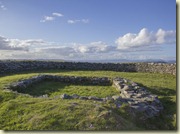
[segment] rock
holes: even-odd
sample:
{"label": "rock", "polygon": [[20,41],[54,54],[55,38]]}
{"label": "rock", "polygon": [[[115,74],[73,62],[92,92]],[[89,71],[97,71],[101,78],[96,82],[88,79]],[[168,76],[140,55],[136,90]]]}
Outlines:
{"label": "rock", "polygon": [[130,87],[127,85],[125,85],[122,90],[126,90],[124,91],[129,90],[130,90]]}
{"label": "rock", "polygon": [[75,94],[73,94],[72,97],[74,99],[78,99],[79,97],[79,95]]}
{"label": "rock", "polygon": [[99,101],[103,101],[103,99],[96,97],[93,96],[89,96],[88,99],[91,100]]}
{"label": "rock", "polygon": [[134,87],[137,86],[137,83],[132,82],[134,83],[130,84]]}
{"label": "rock", "polygon": [[115,100],[111,97],[109,96],[104,99],[107,101],[111,101]]}
{"label": "rock", "polygon": [[41,96],[44,98],[48,98],[48,95],[46,94]]}
{"label": "rock", "polygon": [[84,100],[88,100],[88,97],[82,96],[80,96],[79,99]]}
{"label": "rock", "polygon": [[71,96],[66,94],[63,94],[59,97],[62,99],[72,99],[72,97]]}
{"label": "rock", "polygon": [[131,105],[130,107],[134,110],[136,111],[134,112],[143,112],[148,108],[137,105]]}
{"label": "rock", "polygon": [[135,86],[134,89],[139,89],[140,87],[139,86]]}
{"label": "rock", "polygon": [[122,97],[118,96],[119,95],[115,95],[111,97],[115,100],[119,100],[120,101]]}
{"label": "rock", "polygon": [[48,98],[48,95],[46,94],[44,95],[37,97],[39,98]]}
{"label": "rock", "polygon": [[125,79],[123,79],[125,84],[126,83],[129,82]]}

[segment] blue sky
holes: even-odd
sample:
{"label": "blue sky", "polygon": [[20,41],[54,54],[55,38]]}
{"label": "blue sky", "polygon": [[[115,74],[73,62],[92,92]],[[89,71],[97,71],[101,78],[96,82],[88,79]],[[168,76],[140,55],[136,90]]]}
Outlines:
{"label": "blue sky", "polygon": [[74,60],[89,60],[124,59],[176,59],[176,0],[0,0],[0,59],[10,58],[17,58],[15,59],[26,58],[34,59],[38,58]]}

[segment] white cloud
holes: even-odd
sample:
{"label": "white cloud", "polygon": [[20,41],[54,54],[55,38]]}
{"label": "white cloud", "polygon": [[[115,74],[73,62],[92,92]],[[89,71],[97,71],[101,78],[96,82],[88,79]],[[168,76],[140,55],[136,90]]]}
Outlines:
{"label": "white cloud", "polygon": [[81,22],[85,23],[89,23],[89,20],[87,19],[82,19]]}
{"label": "white cloud", "polygon": [[89,20],[87,19],[83,19],[79,20],[77,19],[71,20],[72,19],[68,20],[67,21],[68,24],[83,23],[89,23]]}
{"label": "white cloud", "polygon": [[54,13],[53,11],[52,16],[44,16],[42,20],[40,20],[40,22],[44,22],[51,21],[55,20],[56,17],[63,17],[63,14],[55,12]]}
{"label": "white cloud", "polygon": [[125,34],[125,35],[118,38],[115,42],[118,46],[117,45],[117,49],[123,49],[121,50],[132,48],[144,47],[152,45],[170,44],[175,44],[176,42],[176,31],[166,31],[162,29],[159,29],[156,33],[152,32],[150,32],[145,28],[143,28],[138,34],[130,33]]}
{"label": "white cloud", "polygon": [[55,12],[51,14],[54,16],[61,17],[63,17],[63,14]]}
{"label": "white cloud", "polygon": [[44,44],[44,41],[40,39],[33,39],[25,40],[13,39],[9,39],[2,36],[0,36],[0,50],[16,50],[27,51],[31,48],[28,47],[36,46]]}
{"label": "white cloud", "polygon": [[[2,36],[0,36],[0,48],[1,54],[0,58],[4,57],[2,55],[3,52],[3,55],[12,58],[19,58],[23,55],[21,54],[26,55],[22,57],[24,58],[29,56],[30,57],[38,58],[43,57],[41,58],[48,57],[55,58],[59,57],[67,59],[72,58],[88,58],[88,55],[91,55],[90,57],[94,57],[92,55],[98,55],[104,53],[104,54],[114,50],[117,48],[114,46],[110,46],[105,43],[101,41],[93,42],[86,44],[82,44],[74,43],[64,46],[61,45],[61,44],[49,42],[46,42],[41,39],[29,39],[25,40],[13,39],[6,38]],[[7,54],[7,53],[11,53],[12,54]]]}
{"label": "white cloud", "polygon": [[45,58],[54,59],[77,60],[93,60],[100,59],[104,60],[109,59],[137,59],[158,58],[162,58],[162,56],[167,55],[167,57],[172,55],[168,54],[164,54],[163,48],[161,44],[170,44],[175,43],[175,39],[176,31],[165,31],[161,29],[154,33],[149,31],[144,28],[137,34],[128,33],[121,37],[116,40],[117,45],[110,45],[102,41],[91,42],[86,44],[76,43],[68,43],[64,44],[55,42],[47,42],[41,39],[28,39],[24,40],[16,39],[12,39],[0,36],[0,59],[5,58],[9,58],[38,59]]}
{"label": "white cloud", "polygon": [[116,46],[112,46],[108,45],[105,43],[101,41],[96,41],[98,42],[92,42],[88,44],[75,44],[73,48],[74,48],[75,51],[79,53],[84,53],[82,54],[86,53],[90,53],[88,54],[95,53],[108,53],[108,52],[116,50]]}
{"label": "white cloud", "polygon": [[74,20],[68,20],[67,23],[72,24],[76,23],[76,21]]}
{"label": "white cloud", "polygon": [[115,47],[106,45],[104,42],[100,41],[96,42],[94,42],[87,44],[81,44],[73,43],[73,45],[71,46],[54,46],[50,45],[47,47],[39,48],[35,51],[40,52],[53,53],[61,55],[68,55],[73,53],[74,54],[89,54],[100,53],[112,51],[112,48],[115,49]]}
{"label": "white cloud", "polygon": [[40,20],[40,22],[53,21],[55,18],[51,16],[44,16],[43,20]]}
{"label": "white cloud", "polygon": [[3,5],[0,1],[0,9],[2,10],[6,10],[8,9],[4,6],[6,5]]}

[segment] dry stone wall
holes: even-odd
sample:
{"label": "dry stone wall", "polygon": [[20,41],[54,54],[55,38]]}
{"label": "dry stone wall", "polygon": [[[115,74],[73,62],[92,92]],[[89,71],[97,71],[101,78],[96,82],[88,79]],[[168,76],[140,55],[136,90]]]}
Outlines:
{"label": "dry stone wall", "polygon": [[24,71],[41,70],[51,69],[55,69],[78,70],[107,70],[111,71],[128,72],[141,72],[164,73],[169,74],[176,75],[176,64],[155,63],[95,63],[75,62],[62,62],[44,61],[0,61],[0,74],[12,73],[16,72],[15,73]]}
{"label": "dry stone wall", "polygon": [[[104,98],[100,98],[93,96],[80,96],[76,94],[71,95],[65,94],[58,95],[54,97],[55,99],[59,98],[64,99],[74,99],[89,100],[106,102],[107,101],[111,101],[116,104],[117,109],[121,107],[123,103],[128,104],[130,109],[131,109],[131,113],[141,113],[141,117],[144,119],[150,118],[156,116],[158,116],[163,109],[163,107],[157,96],[152,94],[145,89],[145,88],[141,87],[136,83],[127,79],[121,78],[119,77],[111,79],[107,77],[84,77],[66,76],[46,75],[40,75],[27,79],[21,80],[17,82],[12,83],[6,87],[5,91],[6,90],[18,91],[18,93],[23,90],[27,90],[26,88],[32,85],[46,80],[51,81],[49,80],[60,82],[72,83],[77,84],[81,84],[83,83],[95,85],[114,85],[119,94],[112,96],[108,96]],[[44,98],[48,98],[47,94],[37,97]]]}
{"label": "dry stone wall", "polygon": [[122,98],[125,99],[128,104],[129,104],[133,111],[135,110],[137,112],[143,112],[146,116],[147,117],[151,117],[155,116],[159,114],[159,112],[163,110],[163,107],[160,101],[159,100],[157,95],[154,95],[147,91],[145,88],[141,87],[136,83],[127,79],[117,77],[119,78],[113,78],[113,83],[118,91],[119,91]]}
{"label": "dry stone wall", "polygon": [[111,85],[111,79],[107,77],[86,77],[70,76],[65,76],[49,75],[37,75],[39,76],[35,76],[31,78],[22,80],[17,82],[12,83],[6,88],[8,88],[15,91],[19,89],[24,89],[28,87],[37,83],[39,83],[43,81],[54,81],[66,83],[77,84],[81,84],[85,83],[83,84],[99,85]]}

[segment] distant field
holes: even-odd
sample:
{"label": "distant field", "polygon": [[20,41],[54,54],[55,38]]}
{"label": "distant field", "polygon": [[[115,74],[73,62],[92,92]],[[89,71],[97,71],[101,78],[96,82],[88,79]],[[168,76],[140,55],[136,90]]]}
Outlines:
{"label": "distant field", "polygon": [[[5,130],[154,130],[173,130],[177,129],[176,126],[176,76],[165,74],[141,73],[133,73],[109,71],[75,71],[65,70],[61,71],[57,70],[51,70],[47,71],[39,71],[25,72],[17,74],[11,74],[5,75],[0,77],[0,129]],[[75,85],[53,82],[48,82],[40,83],[28,89],[28,94],[37,96],[39,95],[46,94],[50,95],[50,98],[38,98],[30,97],[19,95],[15,93],[3,91],[4,86],[12,82],[38,75],[39,74],[67,75],[72,76],[80,76],[113,77],[121,77],[129,79],[137,83],[146,88],[154,94],[158,95],[164,107],[163,113],[158,117],[144,121],[138,119],[130,116],[126,105],[124,105],[118,109],[115,109],[115,105],[110,102],[106,103],[99,102],[95,102],[90,100],[73,100],[51,99],[55,96],[65,93],[70,95],[75,94],[83,96],[93,96],[102,97],[111,96],[119,93],[111,86],[95,86],[79,85]]]}

